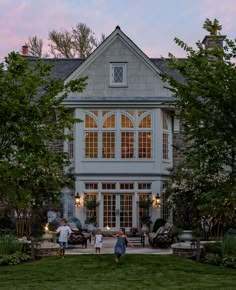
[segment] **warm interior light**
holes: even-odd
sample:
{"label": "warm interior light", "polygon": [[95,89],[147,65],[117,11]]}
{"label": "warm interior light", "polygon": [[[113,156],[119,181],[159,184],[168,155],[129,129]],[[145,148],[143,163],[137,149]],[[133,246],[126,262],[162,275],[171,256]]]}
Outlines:
{"label": "warm interior light", "polygon": [[110,230],[110,228],[107,224],[106,229],[109,230]]}
{"label": "warm interior light", "polygon": [[49,223],[47,223],[44,228],[46,232],[49,231],[48,224]]}
{"label": "warm interior light", "polygon": [[155,197],[155,205],[156,207],[160,207],[160,195],[158,192]]}
{"label": "warm interior light", "polygon": [[76,193],[75,200],[75,204],[78,208],[80,205],[80,197],[79,193]]}

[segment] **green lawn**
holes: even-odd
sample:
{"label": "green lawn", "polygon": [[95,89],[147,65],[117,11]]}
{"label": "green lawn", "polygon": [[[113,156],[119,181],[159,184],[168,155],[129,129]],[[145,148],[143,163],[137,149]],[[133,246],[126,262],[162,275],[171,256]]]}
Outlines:
{"label": "green lawn", "polygon": [[36,289],[49,290],[72,289],[90,290],[137,289],[148,290],[157,289],[213,289],[217,290],[222,289],[236,289],[236,270],[202,264],[186,259],[173,256],[147,255],[127,255],[123,257],[119,264],[115,264],[113,255],[78,255],[76,256],[66,256],[64,260],[57,257],[44,258],[33,263],[28,263],[15,266],[0,267],[0,289]]}

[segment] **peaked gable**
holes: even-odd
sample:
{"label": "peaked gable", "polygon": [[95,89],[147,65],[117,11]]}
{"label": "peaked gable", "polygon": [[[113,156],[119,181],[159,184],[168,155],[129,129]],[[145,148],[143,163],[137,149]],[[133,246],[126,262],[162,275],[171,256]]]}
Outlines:
{"label": "peaked gable", "polygon": [[76,78],[83,73],[84,70],[103,52],[117,39],[119,39],[129,47],[137,57],[139,57],[158,77],[161,72],[161,71],[149,58],[128,36],[121,30],[119,26],[117,26],[115,30],[93,51],[91,55],[87,57],[81,65],[68,77],[66,81],[69,81]]}

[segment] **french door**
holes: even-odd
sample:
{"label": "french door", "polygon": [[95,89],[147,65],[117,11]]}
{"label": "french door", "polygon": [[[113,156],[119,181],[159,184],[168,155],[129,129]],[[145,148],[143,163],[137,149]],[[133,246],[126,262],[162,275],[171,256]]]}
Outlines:
{"label": "french door", "polygon": [[123,193],[119,194],[113,193],[104,193],[103,196],[103,228],[105,229],[118,230],[119,228],[123,228],[132,227],[133,221],[133,194],[131,193]]}

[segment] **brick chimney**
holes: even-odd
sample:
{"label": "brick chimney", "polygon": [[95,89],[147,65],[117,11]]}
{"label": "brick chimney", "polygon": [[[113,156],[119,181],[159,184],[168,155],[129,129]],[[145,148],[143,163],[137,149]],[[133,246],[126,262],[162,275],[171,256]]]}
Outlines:
{"label": "brick chimney", "polygon": [[205,36],[202,42],[203,45],[205,45],[205,48],[208,49],[212,49],[218,46],[219,47],[223,47],[223,42],[226,37],[225,35],[209,35]]}
{"label": "brick chimney", "polygon": [[22,55],[27,56],[29,54],[28,45],[23,45],[22,48]]}

